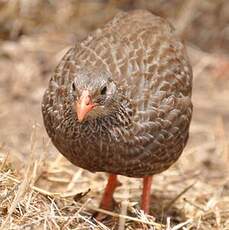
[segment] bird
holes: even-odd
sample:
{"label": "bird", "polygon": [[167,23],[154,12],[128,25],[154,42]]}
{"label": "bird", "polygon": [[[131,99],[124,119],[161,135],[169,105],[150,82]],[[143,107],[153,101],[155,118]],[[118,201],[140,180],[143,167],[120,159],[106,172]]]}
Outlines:
{"label": "bird", "polygon": [[150,204],[151,188],[153,175],[163,172],[176,162],[180,156],[188,140],[193,108],[191,99],[192,91],[192,68],[184,45],[179,38],[173,26],[165,19],[146,10],[134,10],[126,12],[120,12],[104,25],[91,33],[68,50],[59,63],[50,79],[42,100],[42,110],[44,125],[52,142],[59,152],[75,165],[93,173],[100,172],[106,172],[109,176],[101,202],[100,207],[108,210],[112,208],[113,195],[118,184],[118,175],[143,179],[143,190],[141,198],[141,209],[148,214],[150,210]]}

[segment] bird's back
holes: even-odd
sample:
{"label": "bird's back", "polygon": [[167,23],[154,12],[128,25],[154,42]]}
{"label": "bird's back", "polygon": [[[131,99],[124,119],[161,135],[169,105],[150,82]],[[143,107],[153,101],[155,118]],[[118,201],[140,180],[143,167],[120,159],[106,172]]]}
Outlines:
{"label": "bird's back", "polygon": [[152,102],[155,95],[158,91],[166,91],[166,93],[177,94],[181,93],[185,96],[191,96],[192,78],[192,72],[188,60],[184,46],[177,38],[174,34],[174,30],[170,24],[162,18],[154,15],[147,11],[141,10],[136,10],[129,13],[120,13],[111,21],[101,28],[95,31],[80,43],[76,45],[75,61],[81,68],[89,66],[95,69],[104,69],[108,71],[116,82],[124,89],[126,93],[131,99],[139,101],[136,105],[138,110],[145,110]]}

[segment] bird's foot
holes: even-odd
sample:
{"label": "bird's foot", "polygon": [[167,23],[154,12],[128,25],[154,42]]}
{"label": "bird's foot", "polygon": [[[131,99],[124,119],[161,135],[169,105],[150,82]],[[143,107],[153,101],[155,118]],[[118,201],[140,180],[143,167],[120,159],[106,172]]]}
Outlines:
{"label": "bird's foot", "polygon": [[[93,215],[92,217],[101,222],[103,222],[105,220],[109,219],[110,215],[109,215],[104,212],[102,212],[96,211]],[[107,206],[105,210],[100,204],[100,209],[102,209],[109,212],[110,211],[112,211],[118,208],[119,206],[118,202],[115,201],[113,197],[112,196],[112,201],[110,202],[109,207]]]}

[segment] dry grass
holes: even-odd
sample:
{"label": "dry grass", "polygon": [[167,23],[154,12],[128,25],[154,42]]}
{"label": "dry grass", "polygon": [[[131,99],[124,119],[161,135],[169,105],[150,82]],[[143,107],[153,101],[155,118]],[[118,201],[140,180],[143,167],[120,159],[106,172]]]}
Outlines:
{"label": "dry grass", "polygon": [[[229,34],[228,19],[229,1],[212,0],[135,1],[131,0],[111,1],[64,1],[13,0],[0,2],[0,145],[0,229],[142,229],[229,229],[229,142],[228,138],[229,120]],[[117,12],[119,8],[123,9],[140,8],[147,8],[156,13],[169,18],[177,28],[182,38],[186,40],[194,72],[194,84],[193,91],[194,113],[189,143],[179,161],[170,169],[154,178],[152,201],[151,209],[154,217],[146,215],[139,211],[139,201],[141,184],[141,180],[121,177],[122,186],[118,188],[114,198],[119,202],[115,211],[109,212],[97,208],[107,177],[104,173],[93,174],[73,166],[61,156],[48,140],[41,120],[40,103],[43,92],[56,64],[68,47],[74,44],[74,41],[82,38],[90,31],[101,25]],[[96,210],[108,217],[100,223],[91,217]]]}

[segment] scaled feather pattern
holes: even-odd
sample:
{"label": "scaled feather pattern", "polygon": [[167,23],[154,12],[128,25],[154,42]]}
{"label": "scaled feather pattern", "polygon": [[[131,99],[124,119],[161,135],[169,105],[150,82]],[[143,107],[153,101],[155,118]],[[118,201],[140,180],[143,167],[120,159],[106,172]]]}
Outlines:
{"label": "scaled feather pattern", "polygon": [[[171,166],[180,156],[188,140],[190,123],[192,115],[191,93],[192,89],[192,70],[184,46],[176,36],[173,28],[167,21],[144,10],[136,10],[127,13],[122,11],[103,27],[93,32],[84,40],[78,43],[67,52],[55,70],[55,74],[51,77],[48,88],[45,92],[42,104],[42,110],[44,122],[47,132],[53,143],[62,154],[75,165],[93,172],[105,172],[133,177],[142,177],[159,173]],[[97,106],[91,111],[83,122],[79,122],[75,109],[75,105],[83,90],[88,90],[93,101]]]}

